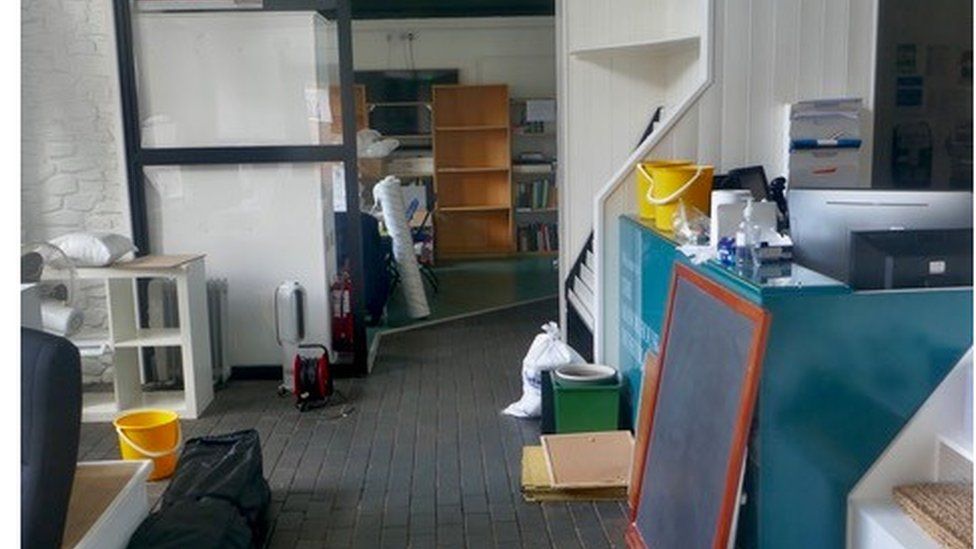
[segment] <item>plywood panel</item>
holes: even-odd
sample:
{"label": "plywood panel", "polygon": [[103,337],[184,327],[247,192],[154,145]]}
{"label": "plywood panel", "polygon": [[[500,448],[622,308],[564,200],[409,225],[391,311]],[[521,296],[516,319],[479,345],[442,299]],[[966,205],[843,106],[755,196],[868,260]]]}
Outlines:
{"label": "plywood panel", "polygon": [[625,488],[629,483],[629,479],[634,442],[630,431],[599,432],[551,435],[543,435],[541,438],[553,486],[557,488],[587,488],[620,486]]}

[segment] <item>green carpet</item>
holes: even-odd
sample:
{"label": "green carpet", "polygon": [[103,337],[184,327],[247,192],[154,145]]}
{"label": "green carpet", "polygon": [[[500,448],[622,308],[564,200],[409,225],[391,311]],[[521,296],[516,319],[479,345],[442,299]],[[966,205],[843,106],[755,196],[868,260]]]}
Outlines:
{"label": "green carpet", "polygon": [[442,319],[531,300],[558,295],[558,272],[554,263],[556,256],[525,256],[511,258],[442,262],[434,268],[439,282],[439,290],[436,294],[429,284],[425,284],[431,314],[428,318],[415,320],[409,318],[401,286],[396,288],[388,303],[385,322],[378,326],[367,329],[370,343],[375,334],[385,329],[402,327],[421,322]]}

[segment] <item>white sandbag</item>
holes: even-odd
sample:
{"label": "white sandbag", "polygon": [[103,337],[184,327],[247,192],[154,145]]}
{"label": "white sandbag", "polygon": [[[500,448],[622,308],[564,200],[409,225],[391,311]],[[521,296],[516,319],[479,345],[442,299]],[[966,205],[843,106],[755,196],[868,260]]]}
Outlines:
{"label": "white sandbag", "polygon": [[376,204],[380,206],[385,225],[393,241],[393,250],[395,259],[398,265],[403,291],[406,299],[408,314],[411,318],[423,318],[429,316],[430,312],[421,276],[414,251],[413,241],[406,216],[403,194],[399,180],[393,176],[388,176],[374,186],[373,193]]}
{"label": "white sandbag", "polygon": [[509,405],[502,413],[521,418],[535,418],[541,416],[541,376],[543,371],[553,370],[571,364],[584,364],[585,360],[573,349],[561,340],[559,326],[554,322],[550,322],[542,326],[543,333],[537,335],[523,360],[522,370],[523,394],[520,400]]}
{"label": "white sandbag", "polygon": [[137,250],[130,239],[122,235],[108,232],[93,231],[70,233],[53,239],[50,243],[59,248],[79,267],[96,267],[109,265]]}
{"label": "white sandbag", "polygon": [[58,301],[50,300],[44,300],[41,304],[42,325],[45,331],[65,337],[68,337],[77,333],[83,326],[84,316],[82,311],[65,305]]}

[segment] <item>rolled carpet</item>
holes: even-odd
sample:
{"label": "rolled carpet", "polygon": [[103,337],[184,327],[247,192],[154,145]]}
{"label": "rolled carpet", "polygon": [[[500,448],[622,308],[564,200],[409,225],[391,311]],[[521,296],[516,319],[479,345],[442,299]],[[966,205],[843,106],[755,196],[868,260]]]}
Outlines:
{"label": "rolled carpet", "polygon": [[53,300],[44,300],[41,304],[42,325],[45,331],[64,337],[68,337],[77,333],[83,326],[84,316],[82,311]]}

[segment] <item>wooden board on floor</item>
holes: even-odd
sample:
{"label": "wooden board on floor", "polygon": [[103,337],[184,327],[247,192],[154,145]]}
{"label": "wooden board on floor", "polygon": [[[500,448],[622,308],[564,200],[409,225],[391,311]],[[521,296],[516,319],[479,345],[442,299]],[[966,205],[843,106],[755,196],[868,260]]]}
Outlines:
{"label": "wooden board on floor", "polygon": [[565,488],[628,487],[634,446],[633,437],[629,431],[606,431],[599,432],[547,435],[541,437],[547,463],[553,487]]}
{"label": "wooden board on floor", "polygon": [[626,494],[626,489],[617,487],[600,488],[561,489],[552,487],[546,460],[542,446],[524,446],[522,455],[521,480],[522,496],[529,502],[570,501],[604,501],[623,500]]}

